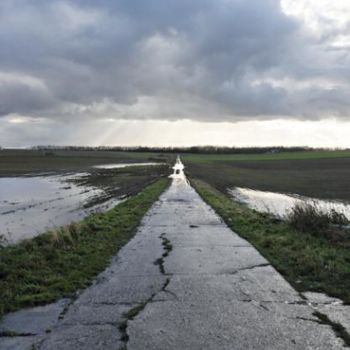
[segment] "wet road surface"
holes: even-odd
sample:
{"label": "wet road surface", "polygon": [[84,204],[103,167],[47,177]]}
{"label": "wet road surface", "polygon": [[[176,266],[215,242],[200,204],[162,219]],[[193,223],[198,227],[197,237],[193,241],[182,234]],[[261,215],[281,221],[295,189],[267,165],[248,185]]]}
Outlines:
{"label": "wet road surface", "polygon": [[258,349],[275,350],[300,349],[345,349],[343,340],[336,335],[330,325],[322,323],[314,314],[314,307],[327,305],[328,301],[316,300],[312,307],[306,298],[299,295],[263,257],[249,243],[232,232],[188,184],[185,178],[175,178],[170,187],[153,206],[143,220],[136,235],[116,256],[107,270],[100,274],[94,284],[83,292],[74,302],[62,300],[56,304],[8,315],[0,326],[0,331],[15,331],[23,336],[0,338],[0,349],[32,349],[49,350],[82,349],[175,350],[234,349],[241,350]]}

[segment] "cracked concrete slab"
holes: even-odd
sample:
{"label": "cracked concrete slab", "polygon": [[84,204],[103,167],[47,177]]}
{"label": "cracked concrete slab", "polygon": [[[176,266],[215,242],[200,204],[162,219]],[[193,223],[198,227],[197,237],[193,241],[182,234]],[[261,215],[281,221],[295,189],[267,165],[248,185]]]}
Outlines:
{"label": "cracked concrete slab", "polygon": [[262,257],[252,246],[236,247],[226,246],[196,247],[190,246],[192,247],[175,247],[166,261],[164,266],[167,273],[172,274],[229,274],[234,273],[243,268],[247,268],[262,264],[268,264],[267,260]]}
{"label": "cracked concrete slab", "polygon": [[142,275],[138,277],[133,276],[129,277],[123,276],[115,276],[108,282],[97,286],[93,288],[88,288],[81,296],[76,303],[83,304],[104,304],[108,303],[110,304],[141,303],[147,300],[152,295],[161,289],[167,277],[160,275]]}
{"label": "cracked concrete slab", "polygon": [[31,350],[35,349],[33,346],[38,343],[41,339],[37,337],[33,336],[27,336],[23,337],[1,337],[0,340],[0,349],[3,350]]}
{"label": "cracked concrete slab", "polygon": [[339,304],[337,305],[319,305],[315,307],[316,310],[326,315],[331,321],[342,325],[350,335],[350,305],[345,305]]}
{"label": "cracked concrete slab", "polygon": [[108,324],[104,325],[76,325],[62,326],[58,328],[46,339],[40,344],[40,350],[51,350],[55,349],[64,350],[70,350],[74,349],[95,350],[116,349],[120,348],[123,344],[120,340],[121,336],[116,325],[111,325]]}
{"label": "cracked concrete slab", "polygon": [[316,304],[342,304],[342,301],[339,299],[333,297],[329,297],[328,295],[322,293],[312,292],[305,292],[301,294],[311,303]]}
{"label": "cracked concrete slab", "polygon": [[233,301],[237,300],[244,301],[259,301],[269,303],[273,302],[278,303],[302,303],[303,299],[299,295],[270,265],[249,270],[243,270],[233,275],[199,275],[195,274],[187,275],[176,275],[172,276],[164,292],[156,295],[154,300],[174,300],[174,295],[176,300],[180,301],[184,300],[189,301],[209,300],[216,298],[225,301]]}
{"label": "cracked concrete slab", "polygon": [[350,305],[344,305],[342,301],[339,299],[325,295],[326,294],[311,292],[303,293],[303,294],[315,310],[324,314],[333,322],[340,324],[344,327],[350,335]]}
{"label": "cracked concrete slab", "polygon": [[[90,349],[167,350],[225,349],[250,350],[304,349],[333,350],[344,348],[343,340],[337,337],[331,327],[320,323],[314,314],[314,310],[250,244],[231,231],[214,211],[203,201],[186,180],[175,178],[171,186],[152,207],[143,219],[134,238],[112,259],[109,267],[97,277],[96,281],[79,296],[52,328],[50,333],[35,337],[0,337],[0,349],[31,349],[31,344],[37,344],[35,348],[41,350],[66,349],[83,350]],[[341,319],[346,321],[346,314]]]}
{"label": "cracked concrete slab", "polygon": [[69,310],[62,321],[62,325],[73,325],[77,324],[84,325],[97,325],[112,324],[116,324],[122,319],[124,314],[130,309],[130,305],[122,304],[87,304],[75,303]]}
{"label": "cracked concrete slab", "polygon": [[265,309],[258,304],[239,301],[226,301],[218,299],[214,299],[204,302],[170,301],[148,304],[144,311],[134,320],[130,322],[128,329],[129,339],[128,350],[189,349],[193,350],[212,349],[242,350],[253,349],[267,349],[271,350],[290,349],[343,349],[342,340],[335,337],[332,330],[327,326],[321,325],[316,322],[299,319],[295,316],[301,315],[312,318],[312,311],[306,306],[299,306],[289,305],[279,304],[277,313],[275,304],[273,310]]}
{"label": "cracked concrete slab", "polygon": [[41,306],[33,308],[25,309],[5,315],[2,319],[0,323],[0,332],[9,332],[21,334],[30,334],[34,335],[43,333],[47,330],[52,328],[57,322],[60,315],[64,310],[69,303],[71,299],[62,299],[56,302],[45,306]]}
{"label": "cracked concrete slab", "polygon": [[[164,230],[164,228],[153,228],[153,231],[161,233],[166,232],[167,239],[170,239],[174,247],[205,247],[222,246],[226,247],[233,246],[231,247],[252,246],[247,241],[237,235],[233,235],[231,230],[227,227],[207,225],[192,227],[184,225],[180,227],[178,226],[169,227]],[[188,231],[190,227],[191,229],[190,235]]]}

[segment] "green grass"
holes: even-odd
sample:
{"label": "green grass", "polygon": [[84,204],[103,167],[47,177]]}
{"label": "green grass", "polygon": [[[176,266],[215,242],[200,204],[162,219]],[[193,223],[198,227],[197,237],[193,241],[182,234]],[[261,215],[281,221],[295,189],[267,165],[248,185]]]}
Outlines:
{"label": "green grass", "polygon": [[268,215],[259,213],[243,205],[233,201],[220,192],[201,180],[192,180],[191,183],[204,200],[215,209],[218,214],[223,218],[230,228],[255,246],[268,261],[299,291],[310,291],[323,292],[329,295],[340,298],[350,304],[350,240],[335,242],[326,239],[326,238],[300,232],[292,228],[286,223],[279,221]]}
{"label": "green grass", "polygon": [[78,224],[74,224],[52,233],[46,233],[28,241],[24,241],[17,245],[0,248],[0,314],[26,307],[48,303],[66,296],[73,296],[77,290],[88,286],[97,274],[105,269],[111,257],[133,236],[140,221],[152,204],[165,189],[169,181],[163,177],[147,187],[138,194],[131,197],[108,212],[91,215]]}
{"label": "green grass", "polygon": [[299,231],[317,236],[321,236],[321,235],[330,240],[343,240],[350,239],[349,229],[347,228],[350,223],[346,216],[343,213],[332,210],[328,212],[323,211],[316,205],[312,203],[304,203],[300,204],[296,204],[288,214],[287,218],[288,224]]}
{"label": "green grass", "polygon": [[323,150],[321,151],[313,151],[291,152],[268,153],[256,154],[183,154],[182,159],[185,163],[186,161],[190,162],[203,163],[219,161],[254,161],[277,160],[293,160],[314,159],[335,158],[339,158],[350,157],[350,151],[338,150]]}

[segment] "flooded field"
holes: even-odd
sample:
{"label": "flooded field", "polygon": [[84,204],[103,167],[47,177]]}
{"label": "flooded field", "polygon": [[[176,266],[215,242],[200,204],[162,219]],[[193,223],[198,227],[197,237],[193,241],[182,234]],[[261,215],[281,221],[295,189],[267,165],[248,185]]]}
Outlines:
{"label": "flooded field", "polygon": [[101,196],[104,195],[104,191],[95,187],[89,186],[78,186],[71,182],[71,181],[87,174],[77,174],[73,175],[53,176],[19,177],[6,177],[0,178],[0,234],[3,235],[8,243],[15,243],[22,239],[31,238],[50,229],[76,221],[93,212],[107,209],[118,203],[118,199],[111,199],[101,204],[90,207],[86,207],[88,203]]}
{"label": "flooded field", "polygon": [[348,203],[337,201],[330,201],[306,197],[302,196],[285,194],[265,191],[252,190],[252,189],[236,187],[228,190],[230,194],[234,199],[246,204],[251,208],[261,212],[267,212],[282,218],[284,218],[296,204],[300,204],[307,203],[316,205],[320,209],[325,212],[331,211],[332,209],[344,214],[350,220],[350,203]]}
{"label": "flooded field", "polygon": [[11,244],[27,238],[31,238],[52,229],[77,221],[94,212],[107,210],[121,201],[124,197],[138,192],[145,186],[156,179],[167,169],[164,164],[147,162],[149,163],[119,163],[91,166],[84,172],[73,172],[69,174],[44,174],[32,176],[22,176],[0,177],[0,234],[5,240],[5,244]]}

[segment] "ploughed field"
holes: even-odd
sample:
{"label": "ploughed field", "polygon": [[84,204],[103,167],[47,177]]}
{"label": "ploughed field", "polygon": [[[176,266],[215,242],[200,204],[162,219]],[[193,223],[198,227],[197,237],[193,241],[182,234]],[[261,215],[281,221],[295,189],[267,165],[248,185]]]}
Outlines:
{"label": "ploughed field", "polygon": [[13,176],[28,175],[47,173],[54,173],[77,172],[90,171],[93,166],[100,165],[119,163],[159,162],[165,162],[168,157],[164,155],[155,153],[103,151],[96,151],[56,150],[6,150],[0,150],[0,177],[7,176]]}
{"label": "ploughed field", "polygon": [[221,191],[226,193],[228,188],[240,187],[273,192],[290,193],[317,198],[350,201],[350,152],[344,151],[313,151],[308,152],[282,153],[273,154],[225,155],[189,154],[182,157],[187,172],[191,177],[198,178],[210,184]]}

